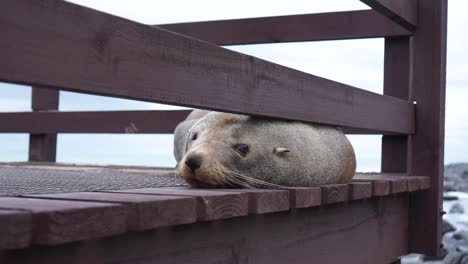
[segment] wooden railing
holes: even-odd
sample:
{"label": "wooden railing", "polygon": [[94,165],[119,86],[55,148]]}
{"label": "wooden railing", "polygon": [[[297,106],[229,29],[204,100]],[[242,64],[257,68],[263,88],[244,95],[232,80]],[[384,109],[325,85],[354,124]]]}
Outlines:
{"label": "wooden railing", "polygon": [[[57,112],[59,90],[70,91],[237,113],[321,123],[344,127],[348,133],[384,134],[382,141],[382,172],[395,172],[430,176],[433,184],[429,191],[414,194],[411,198],[408,250],[436,256],[439,252],[441,216],[440,216],[443,158],[446,28],[446,0],[411,1],[397,0],[362,0],[375,10],[370,10],[190,23],[155,26],[145,25],[62,1],[5,0],[0,5],[0,31],[3,37],[0,43],[0,81],[33,85],[33,113],[0,113],[0,132],[31,133],[30,161],[55,161],[56,133],[172,133],[175,125],[187,115],[186,111]],[[222,48],[213,44],[224,45],[365,38],[385,37],[384,95],[373,93]]]}

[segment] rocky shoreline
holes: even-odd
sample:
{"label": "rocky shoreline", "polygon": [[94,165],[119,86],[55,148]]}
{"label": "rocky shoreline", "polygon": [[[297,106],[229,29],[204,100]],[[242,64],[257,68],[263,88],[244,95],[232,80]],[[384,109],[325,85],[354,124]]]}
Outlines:
{"label": "rocky shoreline", "polygon": [[422,263],[433,264],[468,264],[468,163],[457,163],[444,166],[444,195],[443,208],[446,213],[443,217],[443,225],[442,230],[443,236],[442,241],[444,248],[444,255],[442,258],[434,259],[417,254],[411,254],[402,258],[402,264],[418,264]]}

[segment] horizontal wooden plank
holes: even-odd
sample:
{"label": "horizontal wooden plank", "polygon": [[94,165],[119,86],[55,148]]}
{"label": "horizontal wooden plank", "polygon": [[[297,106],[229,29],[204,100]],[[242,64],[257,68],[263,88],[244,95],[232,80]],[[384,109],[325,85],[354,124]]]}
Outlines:
{"label": "horizontal wooden plank", "polygon": [[417,0],[361,0],[361,1],[390,19],[409,30],[414,31],[417,25]]}
{"label": "horizontal wooden plank", "polygon": [[290,207],[293,208],[304,208],[313,207],[321,205],[322,201],[322,192],[320,187],[295,187],[297,188],[292,188],[288,189],[290,193],[290,200],[291,204]]}
{"label": "horizontal wooden plank", "polygon": [[230,221],[222,221],[199,223],[166,229],[162,232],[142,231],[109,238],[75,244],[69,244],[53,247],[34,247],[26,250],[0,251],[0,263],[65,263],[69,264],[82,263],[192,263],[268,263],[273,264],[282,263],[347,263],[351,264],[374,263],[392,263],[402,255],[408,254],[408,197],[404,195],[397,195],[391,199],[368,199],[358,203],[350,203],[345,206],[330,206],[297,210],[293,213],[266,214],[261,217],[251,216],[243,217]]}
{"label": "horizontal wooden plank", "polygon": [[332,185],[320,186],[321,190],[322,198],[322,204],[329,204],[347,201],[349,196],[348,191],[348,184],[330,184]]}
{"label": "horizontal wooden plank", "polygon": [[233,217],[244,216],[248,214],[248,193],[239,193],[220,191],[185,188],[144,188],[142,189],[116,190],[111,192],[139,194],[156,195],[171,195],[189,197],[196,197],[197,201],[196,209],[197,213],[197,220],[202,221],[206,221],[224,219]]}
{"label": "horizontal wooden plank", "polygon": [[65,200],[83,201],[104,202],[109,202],[123,204],[127,211],[127,222],[129,230],[140,230],[151,229],[159,227],[192,223],[196,221],[196,204],[194,198],[159,195],[141,195],[135,194],[113,193],[91,192],[78,192],[76,193],[42,194],[40,195],[28,195],[25,197],[36,198],[43,198]]}
{"label": "horizontal wooden plank", "polygon": [[348,184],[349,194],[349,200],[358,200],[362,199],[369,198],[372,196],[372,183],[368,182],[352,182]]}
{"label": "horizontal wooden plank", "polygon": [[[70,201],[65,201],[42,199],[1,197],[0,200],[1,208],[16,210],[24,210],[32,213],[33,229],[33,235],[32,240],[33,244],[50,245],[59,244],[68,242],[85,240],[124,233],[126,229],[126,213],[125,209],[122,205],[106,203]],[[11,227],[4,227],[14,229],[15,223],[11,223]]]}
{"label": "horizontal wooden plank", "polygon": [[360,10],[354,11],[308,14],[270,17],[224,20],[158,25],[158,27],[199,39],[219,45],[229,45],[271,43],[328,40],[352,39],[361,38],[369,38],[410,35],[411,32],[393,23],[373,10]]}
{"label": "horizontal wooden plank", "polygon": [[165,30],[130,21],[63,1],[6,0],[2,3],[0,31],[7,36],[0,43],[0,60],[8,63],[0,63],[0,81],[43,86],[59,89],[191,107],[297,120],[407,134],[414,133],[414,105],[409,102],[387,96],[380,95],[285,67]]}
{"label": "horizontal wooden plank", "polygon": [[[0,133],[155,133],[168,134],[173,133],[178,123],[183,121],[192,110],[157,110],[143,111],[139,110],[137,111],[102,111],[66,112],[51,111],[29,112],[0,113]],[[389,134],[383,131],[354,128],[342,128],[346,134]]]}
{"label": "horizontal wooden plank", "polygon": [[249,214],[260,214],[277,212],[286,211],[290,209],[290,196],[288,190],[281,190],[259,189],[220,189],[225,192],[244,193],[248,194],[248,208]]}
{"label": "horizontal wooden plank", "polygon": [[46,111],[36,112],[6,113],[0,113],[0,131],[3,133],[173,133],[177,124],[185,119],[190,112],[189,110],[165,110],[161,111],[103,111],[69,112]]}
{"label": "horizontal wooden plank", "polygon": [[361,174],[357,175],[356,175],[355,179],[358,180],[373,180],[373,181],[377,180],[382,180],[389,181],[390,187],[390,193],[398,193],[407,191],[407,187],[408,177],[406,176],[395,175],[389,174],[380,174],[376,176],[372,175]]}
{"label": "horizontal wooden plank", "polygon": [[[32,236],[32,214],[26,211],[16,210],[10,210],[0,209],[0,250],[22,248],[27,246],[30,244]],[[2,204],[0,204],[0,208],[3,208]]]}
{"label": "horizontal wooden plank", "polygon": [[[390,194],[391,192],[391,190],[390,181],[384,180],[371,180],[372,188],[372,196],[385,196]],[[353,181],[358,182],[367,182],[370,180],[366,179],[361,179],[355,178],[357,179],[353,179]]]}
{"label": "horizontal wooden plank", "polygon": [[[385,173],[381,174],[358,174],[354,177],[353,181],[369,181],[373,182],[378,181],[388,181],[390,188],[389,193],[395,193],[405,192],[407,191],[411,192],[430,188],[430,178],[425,176],[417,176],[405,175],[397,173]],[[379,183],[380,193],[383,195],[386,195],[387,183]]]}

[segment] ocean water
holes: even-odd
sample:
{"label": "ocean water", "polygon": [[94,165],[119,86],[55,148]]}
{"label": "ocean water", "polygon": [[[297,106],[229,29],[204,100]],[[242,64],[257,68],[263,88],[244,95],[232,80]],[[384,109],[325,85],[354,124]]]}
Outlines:
{"label": "ocean water", "polygon": [[[58,134],[57,161],[65,163],[109,165],[126,165],[172,167],[177,164],[173,156],[173,134]],[[146,110],[183,109],[180,107],[99,96],[60,91],[60,111],[83,111]],[[377,135],[349,135],[357,156],[358,171],[379,171],[380,165],[380,156],[381,136]],[[31,87],[5,83],[0,83],[0,112],[26,112],[31,111]],[[29,134],[12,134],[0,133],[0,162],[28,161],[28,148]]]}
{"label": "ocean water", "polygon": [[[58,137],[57,158],[57,162],[83,164],[112,165],[150,166],[169,167],[174,167],[176,162],[173,156],[173,134],[156,135],[146,134],[60,134]],[[380,137],[376,136],[371,137],[351,136],[350,138],[356,150],[357,156],[358,171],[379,171],[380,165]],[[29,136],[28,134],[0,134],[0,162],[4,162],[27,161]]]}

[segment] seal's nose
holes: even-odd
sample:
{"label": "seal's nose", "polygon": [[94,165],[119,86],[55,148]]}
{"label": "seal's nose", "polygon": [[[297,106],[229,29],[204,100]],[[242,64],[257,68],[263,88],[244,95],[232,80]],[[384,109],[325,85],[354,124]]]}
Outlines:
{"label": "seal's nose", "polygon": [[185,163],[191,170],[193,172],[195,172],[195,170],[201,167],[202,159],[203,158],[199,155],[194,154],[196,155],[191,155],[186,158]]}

